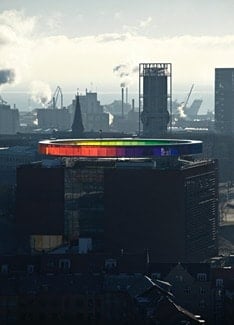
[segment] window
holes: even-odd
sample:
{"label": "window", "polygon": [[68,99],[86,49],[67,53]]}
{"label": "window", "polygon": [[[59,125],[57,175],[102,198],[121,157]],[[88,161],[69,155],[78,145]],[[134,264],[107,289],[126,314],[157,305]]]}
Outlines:
{"label": "window", "polygon": [[207,281],[207,275],[204,273],[198,273],[197,276],[197,280],[200,281],[204,282]]}
{"label": "window", "polygon": [[199,308],[202,310],[204,310],[206,306],[204,299],[203,301],[202,299],[199,303]]}
{"label": "window", "polygon": [[117,261],[114,259],[108,259],[106,260],[105,261],[105,268],[107,269],[111,269],[116,267],[117,265]]}
{"label": "window", "polygon": [[200,295],[204,295],[206,292],[206,290],[204,288],[200,287],[199,290]]}
{"label": "window", "polygon": [[181,282],[183,281],[183,276],[179,275],[176,275],[175,278],[176,281]]}
{"label": "window", "polygon": [[59,268],[63,270],[67,270],[70,269],[70,265],[71,263],[69,259],[60,259],[59,262]]}
{"label": "window", "polygon": [[1,267],[1,273],[6,273],[4,274],[8,273],[8,265],[7,264],[3,264]]}
{"label": "window", "polygon": [[216,280],[216,287],[222,287],[223,285],[223,279],[219,278],[217,279]]}
{"label": "window", "polygon": [[190,287],[186,287],[184,290],[185,294],[189,295],[190,293],[191,295],[191,288]]}
{"label": "window", "polygon": [[28,274],[32,274],[34,271],[34,265],[27,265],[27,272]]}

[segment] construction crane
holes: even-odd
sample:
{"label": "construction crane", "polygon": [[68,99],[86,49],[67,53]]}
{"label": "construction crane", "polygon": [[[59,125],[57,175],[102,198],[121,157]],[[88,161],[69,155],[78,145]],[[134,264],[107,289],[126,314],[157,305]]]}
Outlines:
{"label": "construction crane", "polygon": [[187,97],[184,103],[183,108],[184,112],[186,110],[188,102],[194,87],[194,84],[192,84],[192,85],[189,92]]}
{"label": "construction crane", "polygon": [[187,105],[193,89],[194,88],[194,84],[193,83],[188,94],[184,102],[182,102],[177,106],[177,110],[179,117],[180,118],[184,119],[186,117]]}
{"label": "construction crane", "polygon": [[62,90],[60,86],[57,86],[57,87],[50,102],[48,104],[48,108],[50,108],[54,109],[59,108],[58,106],[57,108],[57,104],[59,96],[60,96],[60,108],[62,109],[63,107],[63,97]]}

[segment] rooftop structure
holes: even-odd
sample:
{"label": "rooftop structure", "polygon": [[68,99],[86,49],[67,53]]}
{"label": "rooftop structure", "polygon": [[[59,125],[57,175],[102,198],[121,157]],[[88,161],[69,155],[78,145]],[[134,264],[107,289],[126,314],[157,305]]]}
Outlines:
{"label": "rooftop structure", "polygon": [[99,158],[103,157],[114,158],[120,158],[124,157],[129,158],[136,158],[172,156],[176,156],[198,154],[202,152],[202,141],[184,140],[143,139],[128,139],[88,139],[54,140],[39,141],[39,150],[41,154],[56,156],[77,157],[93,157]]}

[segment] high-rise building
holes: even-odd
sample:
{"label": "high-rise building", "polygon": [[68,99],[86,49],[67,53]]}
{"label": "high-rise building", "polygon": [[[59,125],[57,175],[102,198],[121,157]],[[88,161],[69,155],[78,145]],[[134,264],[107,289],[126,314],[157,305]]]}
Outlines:
{"label": "high-rise building", "polygon": [[[217,164],[214,160],[197,161],[185,159],[184,155],[191,155],[201,152],[201,143],[181,140],[109,139],[90,140],[86,139],[76,140],[58,140],[41,142],[39,146],[41,153],[63,157],[64,179],[55,187],[62,193],[58,186],[62,186],[64,191],[64,234],[66,241],[74,242],[80,239],[92,242],[92,250],[99,252],[121,252],[138,253],[147,250],[152,260],[159,261],[201,261],[217,254],[218,193]],[[24,204],[28,204],[25,197]]]}
{"label": "high-rise building", "polygon": [[215,127],[218,132],[229,134],[234,132],[234,68],[216,68],[215,71]]}

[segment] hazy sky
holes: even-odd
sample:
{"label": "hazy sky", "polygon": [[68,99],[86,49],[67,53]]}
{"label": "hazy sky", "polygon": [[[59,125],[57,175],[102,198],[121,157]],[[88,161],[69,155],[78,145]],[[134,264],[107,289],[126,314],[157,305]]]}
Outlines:
{"label": "hazy sky", "polygon": [[[130,89],[137,91],[137,84],[138,75],[135,71],[139,62],[173,62],[173,88],[187,90],[193,82],[197,89],[213,88],[215,67],[234,67],[234,0],[156,0],[134,1],[96,0],[85,1],[73,0],[0,0],[0,69],[15,69],[16,79],[14,83],[2,86],[4,90],[27,89],[35,87],[49,87],[54,88],[59,85],[66,90],[83,89],[92,87],[102,92],[117,92],[122,81],[128,82]],[[127,78],[113,72],[114,66],[123,65],[122,72],[129,74]]]}

